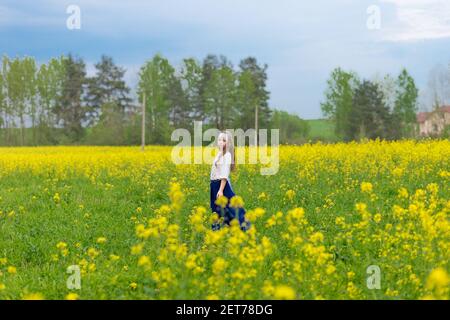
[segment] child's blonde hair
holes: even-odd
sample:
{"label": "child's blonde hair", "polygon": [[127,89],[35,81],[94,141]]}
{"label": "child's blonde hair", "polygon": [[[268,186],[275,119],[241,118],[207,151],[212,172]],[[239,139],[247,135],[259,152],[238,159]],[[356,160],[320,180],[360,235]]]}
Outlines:
{"label": "child's blonde hair", "polygon": [[218,140],[223,136],[225,136],[226,146],[225,150],[223,151],[223,155],[227,153],[225,152],[230,152],[231,156],[231,171],[234,171],[236,167],[235,162],[235,161],[234,140],[232,134],[228,131],[223,131],[219,133],[218,137],[217,141]]}

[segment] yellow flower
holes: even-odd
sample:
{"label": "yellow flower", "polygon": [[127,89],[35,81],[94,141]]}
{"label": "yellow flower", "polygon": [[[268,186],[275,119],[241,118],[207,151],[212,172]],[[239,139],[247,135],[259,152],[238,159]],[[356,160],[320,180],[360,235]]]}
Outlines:
{"label": "yellow flower", "polygon": [[197,260],[197,255],[195,254],[190,254],[187,259],[185,265],[188,269],[194,269],[197,267],[196,258]]}
{"label": "yellow flower", "polygon": [[398,197],[401,198],[406,198],[404,199],[408,198],[409,195],[407,189],[403,187],[399,189],[398,192]]}
{"label": "yellow flower", "polygon": [[272,284],[269,280],[265,280],[264,283],[264,285],[262,289],[263,294],[267,296],[272,296],[275,290],[274,286]]}
{"label": "yellow flower", "polygon": [[447,273],[443,268],[439,267],[431,271],[431,272],[427,279],[426,286],[429,290],[433,290],[435,288],[441,288],[445,287],[449,285],[450,281],[449,275]]}
{"label": "yellow flower", "polygon": [[53,199],[56,204],[60,203],[61,198],[60,197],[59,193],[55,193],[55,196],[54,194]]}
{"label": "yellow flower", "polygon": [[439,171],[439,176],[443,178],[448,177],[450,177],[450,171],[442,170]]}
{"label": "yellow flower", "polygon": [[133,246],[132,246],[131,250],[131,254],[134,255],[136,255],[141,253],[143,249],[143,244],[138,244]]}
{"label": "yellow flower", "polygon": [[326,273],[329,275],[335,272],[336,271],[336,267],[332,265],[328,265],[326,269]]}
{"label": "yellow flower", "polygon": [[65,298],[67,300],[78,300],[79,296],[78,294],[74,293],[68,293]]}
{"label": "yellow flower", "polygon": [[120,259],[120,256],[112,254],[109,256],[109,257],[111,261],[116,261]]}
{"label": "yellow flower", "polygon": [[439,186],[435,183],[432,183],[428,184],[426,188],[429,193],[430,191],[430,193],[435,195],[436,194],[437,194],[439,190]]}
{"label": "yellow flower", "polygon": [[284,285],[280,285],[276,287],[275,287],[273,296],[274,294],[275,299],[280,300],[291,300],[295,299],[296,295],[294,289],[291,288],[291,287]]}
{"label": "yellow flower", "polygon": [[171,204],[173,209],[178,212],[181,208],[183,204],[184,200],[184,193],[182,192],[180,184],[176,182],[171,182],[170,185],[169,198],[170,196]]}
{"label": "yellow flower", "polygon": [[275,225],[276,225],[276,220],[274,216],[273,216],[267,220],[266,223],[266,228],[270,228]]}
{"label": "yellow flower", "polygon": [[104,237],[100,237],[98,238],[97,239],[97,243],[102,244],[106,242],[108,240]]}
{"label": "yellow flower", "polygon": [[225,269],[227,265],[227,263],[223,258],[219,257],[218,259],[217,257],[212,266],[212,269],[213,273],[217,274],[221,274]]}
{"label": "yellow flower", "polygon": [[295,196],[295,194],[296,194],[294,190],[288,190],[285,195],[288,200],[292,201]]}
{"label": "yellow flower", "polygon": [[293,208],[295,209],[291,210],[288,212],[289,216],[293,218],[294,219],[299,220],[303,218],[305,213],[305,212],[303,208]]}
{"label": "yellow flower", "polygon": [[367,206],[365,203],[356,203],[355,207],[356,209],[359,213],[363,213],[366,212]]}
{"label": "yellow flower", "polygon": [[319,242],[322,242],[324,238],[323,234],[321,232],[317,232],[312,235],[311,236],[310,238],[311,242],[315,243]]}
{"label": "yellow flower", "polygon": [[342,217],[336,217],[335,220],[335,224],[338,225],[345,225],[345,219]]}
{"label": "yellow flower", "polygon": [[27,294],[23,296],[23,300],[43,300],[45,299],[43,295],[40,293],[30,293],[32,294]]}
{"label": "yellow flower", "polygon": [[376,223],[379,223],[380,222],[382,217],[380,213],[378,213],[374,215],[374,218],[373,218]]}
{"label": "yellow flower", "polygon": [[129,284],[129,287],[134,290],[136,289],[138,285],[137,284],[136,282],[133,282]]}
{"label": "yellow flower", "polygon": [[148,256],[141,256],[138,260],[138,266],[149,266],[150,264],[150,260]]}
{"label": "yellow flower", "polygon": [[347,285],[347,293],[348,293],[350,298],[352,299],[356,299],[357,298],[359,294],[359,290],[358,289],[353,282],[349,281]]}
{"label": "yellow flower", "polygon": [[373,188],[372,184],[369,182],[362,182],[361,187],[361,191],[365,193],[368,193],[372,192]]}
{"label": "yellow flower", "polygon": [[170,206],[166,205],[163,205],[159,208],[155,210],[157,211],[155,211],[157,215],[168,215],[170,212],[171,211]]}
{"label": "yellow flower", "polygon": [[256,221],[256,219],[261,217],[265,214],[265,210],[261,208],[255,208],[257,209],[247,211],[246,217],[248,221],[252,222]]}
{"label": "yellow flower", "polygon": [[260,193],[258,196],[258,200],[266,200],[267,198],[267,194],[264,192]]}
{"label": "yellow flower", "polygon": [[8,273],[12,274],[16,274],[17,272],[17,271],[16,267],[12,266],[8,266],[7,271]]}
{"label": "yellow flower", "polygon": [[392,297],[395,297],[399,295],[399,291],[397,290],[395,290],[388,288],[385,293],[385,295]]}
{"label": "yellow flower", "polygon": [[99,255],[99,251],[98,251],[94,248],[89,248],[87,252],[88,255],[93,259]]}
{"label": "yellow flower", "polygon": [[67,248],[67,244],[64,242],[59,242],[56,246],[57,249],[62,250]]}
{"label": "yellow flower", "polygon": [[243,199],[239,196],[234,196],[230,201],[230,206],[234,208],[242,208],[244,204]]}
{"label": "yellow flower", "polygon": [[403,175],[403,171],[405,171],[401,168],[396,168],[392,170],[392,174],[396,177],[399,177]]}
{"label": "yellow flower", "polygon": [[223,208],[227,205],[228,201],[228,198],[224,196],[221,196],[215,200],[215,204]]}

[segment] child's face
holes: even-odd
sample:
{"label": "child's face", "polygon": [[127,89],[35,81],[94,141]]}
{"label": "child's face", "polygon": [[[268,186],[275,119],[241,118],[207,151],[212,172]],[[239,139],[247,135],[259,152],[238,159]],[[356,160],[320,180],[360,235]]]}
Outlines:
{"label": "child's face", "polygon": [[220,150],[224,150],[226,146],[226,137],[224,135],[220,135],[218,141],[218,145]]}

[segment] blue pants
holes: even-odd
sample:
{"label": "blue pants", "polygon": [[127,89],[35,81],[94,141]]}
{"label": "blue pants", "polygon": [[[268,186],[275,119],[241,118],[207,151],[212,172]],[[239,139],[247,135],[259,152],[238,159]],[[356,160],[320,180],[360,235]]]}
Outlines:
{"label": "blue pants", "polygon": [[230,199],[235,196],[235,194],[227,180],[225,187],[223,191],[223,195],[228,198],[228,202],[225,208],[223,208],[215,204],[217,194],[220,188],[221,180],[211,180],[210,183],[210,205],[212,212],[217,213],[219,217],[223,217],[223,224],[217,223],[212,224],[212,230],[218,230],[224,225],[230,225],[231,221],[236,218],[238,219],[241,230],[246,231],[250,227],[250,223],[245,220],[245,210],[242,208],[234,208],[230,207]]}

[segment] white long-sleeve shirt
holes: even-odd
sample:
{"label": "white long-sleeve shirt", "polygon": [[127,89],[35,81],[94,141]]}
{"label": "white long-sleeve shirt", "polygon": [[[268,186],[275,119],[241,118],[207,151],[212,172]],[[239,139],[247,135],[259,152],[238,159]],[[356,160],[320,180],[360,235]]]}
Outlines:
{"label": "white long-sleeve shirt", "polygon": [[232,161],[230,152],[226,152],[225,156],[224,154],[223,156],[221,152],[218,152],[213,162],[211,170],[210,179],[213,180],[225,179],[229,180],[230,171],[231,167],[231,163]]}

